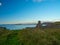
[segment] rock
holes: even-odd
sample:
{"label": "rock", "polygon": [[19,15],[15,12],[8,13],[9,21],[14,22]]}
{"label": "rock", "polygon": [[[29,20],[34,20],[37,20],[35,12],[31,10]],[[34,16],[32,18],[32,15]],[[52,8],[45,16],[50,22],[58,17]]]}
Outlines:
{"label": "rock", "polygon": [[6,27],[0,27],[0,30],[6,30]]}
{"label": "rock", "polygon": [[38,21],[38,25],[37,23],[36,28],[40,28],[41,26],[41,21]]}

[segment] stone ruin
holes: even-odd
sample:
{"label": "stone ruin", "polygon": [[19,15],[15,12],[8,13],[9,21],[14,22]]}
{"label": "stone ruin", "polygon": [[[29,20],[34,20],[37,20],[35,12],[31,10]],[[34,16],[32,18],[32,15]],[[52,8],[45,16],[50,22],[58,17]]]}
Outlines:
{"label": "stone ruin", "polygon": [[44,28],[60,28],[60,22],[56,24],[55,22],[53,23],[51,22],[47,22],[41,23],[41,21],[38,21],[37,25],[36,26],[37,29]]}
{"label": "stone ruin", "polygon": [[41,21],[38,21],[37,26],[36,24],[36,28],[40,28],[41,26]]}

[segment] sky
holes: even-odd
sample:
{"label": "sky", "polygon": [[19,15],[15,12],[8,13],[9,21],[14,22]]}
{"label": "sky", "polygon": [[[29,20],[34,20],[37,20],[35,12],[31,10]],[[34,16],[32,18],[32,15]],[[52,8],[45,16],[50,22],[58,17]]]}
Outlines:
{"label": "sky", "polygon": [[10,24],[23,23],[34,23],[40,20],[41,21],[54,21],[52,22],[56,21],[60,21],[60,0],[0,0],[0,24]]}

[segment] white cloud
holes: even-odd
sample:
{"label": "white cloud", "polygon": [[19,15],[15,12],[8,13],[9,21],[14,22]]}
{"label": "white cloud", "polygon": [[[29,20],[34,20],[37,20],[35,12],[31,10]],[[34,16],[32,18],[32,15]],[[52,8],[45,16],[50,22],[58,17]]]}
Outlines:
{"label": "white cloud", "polygon": [[31,0],[34,2],[39,2],[50,1],[57,1],[55,0]]}
{"label": "white cloud", "polygon": [[1,1],[0,3],[0,7],[2,5]]}
{"label": "white cloud", "polygon": [[34,2],[41,2],[45,0],[43,0],[31,0]]}
{"label": "white cloud", "polygon": [[[55,0],[31,0],[32,1],[35,2],[39,2],[50,1],[57,1]],[[30,1],[30,0],[26,0],[24,0],[28,2],[29,1]]]}

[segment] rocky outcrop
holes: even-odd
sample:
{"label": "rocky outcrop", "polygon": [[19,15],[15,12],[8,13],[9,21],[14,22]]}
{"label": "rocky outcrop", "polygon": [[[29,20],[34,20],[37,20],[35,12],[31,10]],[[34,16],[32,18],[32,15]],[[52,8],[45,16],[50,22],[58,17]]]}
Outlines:
{"label": "rocky outcrop", "polygon": [[41,21],[38,21],[38,25],[37,23],[36,28],[40,28],[41,26]]}
{"label": "rocky outcrop", "polygon": [[6,30],[6,27],[0,27],[0,30]]}

